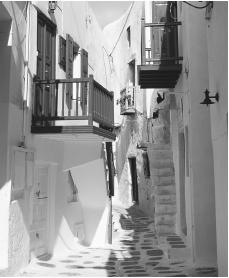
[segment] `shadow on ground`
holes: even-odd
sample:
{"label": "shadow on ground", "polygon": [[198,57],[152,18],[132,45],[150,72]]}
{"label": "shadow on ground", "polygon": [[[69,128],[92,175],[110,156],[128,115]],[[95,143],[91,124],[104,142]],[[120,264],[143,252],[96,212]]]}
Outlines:
{"label": "shadow on ground", "polygon": [[[104,277],[182,277],[186,276],[193,277],[216,277],[217,273],[215,268],[207,267],[193,269],[188,266],[184,259],[173,262],[169,260],[165,249],[160,242],[160,238],[156,235],[153,220],[140,211],[136,205],[126,209],[114,207],[113,212],[116,216],[116,223],[113,234],[113,242],[112,246],[101,248],[92,248],[88,247],[83,250],[78,250],[59,259],[53,259],[48,255],[40,257],[26,273],[26,271],[19,276],[68,276],[87,277],[91,276]],[[184,243],[180,237],[176,235],[169,235],[164,238],[167,247],[175,247],[180,248],[184,246]]]}

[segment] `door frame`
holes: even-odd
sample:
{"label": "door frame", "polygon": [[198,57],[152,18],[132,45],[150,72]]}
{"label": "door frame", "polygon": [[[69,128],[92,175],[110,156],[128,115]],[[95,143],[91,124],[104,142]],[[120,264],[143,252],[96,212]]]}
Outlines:
{"label": "door frame", "polygon": [[130,156],[132,157],[128,157],[129,165],[131,180],[131,186],[132,202],[136,202],[134,203],[139,204],[139,192],[138,188],[137,173],[136,157],[134,156]]}
{"label": "door frame", "polygon": [[186,238],[187,236],[187,229],[186,210],[186,202],[185,183],[186,167],[185,162],[186,164],[185,143],[185,135],[184,130],[180,130],[178,134],[179,157],[179,184],[180,212],[180,220],[179,218],[180,224],[180,231]]}
{"label": "door frame", "polygon": [[[47,195],[48,199],[47,210],[47,222],[46,226],[47,234],[47,240],[46,249],[48,254],[52,254],[53,250],[54,239],[55,225],[55,189],[56,181],[57,167],[57,163],[53,163],[41,161],[35,161],[34,169],[36,170],[37,167],[46,167],[48,171]],[[31,207],[30,214],[30,225],[32,224],[33,220],[33,198],[32,193],[33,195],[33,189],[32,192],[30,199],[30,209]],[[35,182],[34,180],[34,184],[35,186]],[[31,251],[30,249],[30,253],[31,255]]]}

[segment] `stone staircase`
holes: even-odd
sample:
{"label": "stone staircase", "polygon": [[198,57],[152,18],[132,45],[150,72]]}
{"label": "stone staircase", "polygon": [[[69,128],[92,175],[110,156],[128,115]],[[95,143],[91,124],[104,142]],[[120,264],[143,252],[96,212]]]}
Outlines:
{"label": "stone staircase", "polygon": [[155,228],[158,235],[170,235],[175,233],[175,226],[176,204],[176,197],[175,180],[173,160],[171,146],[166,144],[148,144],[147,149],[148,154],[150,163],[150,169],[152,184],[155,190]]}

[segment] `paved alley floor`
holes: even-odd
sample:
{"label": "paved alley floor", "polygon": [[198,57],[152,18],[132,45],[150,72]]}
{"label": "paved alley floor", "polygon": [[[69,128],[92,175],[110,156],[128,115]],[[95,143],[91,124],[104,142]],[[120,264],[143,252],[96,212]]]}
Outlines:
{"label": "paved alley floor", "polygon": [[124,209],[120,207],[113,207],[113,213],[114,231],[113,244],[102,248],[97,248],[83,247],[76,251],[71,252],[63,257],[55,258],[44,257],[39,259],[33,259],[28,267],[18,274],[18,276],[81,276],[86,277],[90,276],[105,277],[174,277],[197,276],[216,277],[217,273],[216,269],[212,267],[192,268],[189,264],[187,259],[169,256],[168,252],[169,246],[173,249],[185,249],[185,244],[179,236],[173,235],[158,238],[155,233],[153,220],[146,216],[140,211],[134,207],[128,209]]}

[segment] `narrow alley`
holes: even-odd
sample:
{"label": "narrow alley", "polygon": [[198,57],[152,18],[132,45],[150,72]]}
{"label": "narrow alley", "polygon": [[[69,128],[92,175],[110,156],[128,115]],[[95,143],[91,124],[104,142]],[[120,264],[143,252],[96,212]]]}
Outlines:
{"label": "narrow alley", "polygon": [[51,258],[46,255],[32,260],[28,267],[21,271],[19,276],[79,276],[86,277],[90,276],[105,277],[197,277],[217,277],[217,271],[214,267],[191,268],[187,258],[170,257],[168,253],[169,248],[180,249],[185,248],[185,244],[181,237],[174,234],[159,237],[155,235],[154,221],[133,205],[129,208],[125,209],[119,205],[114,205],[113,212],[113,244],[105,247],[97,248],[85,247],[81,246],[78,250],[73,252],[69,251],[69,254],[62,257]]}
{"label": "narrow alley", "polygon": [[0,1],[0,123],[0,277],[52,277],[56,276],[93,277],[228,277],[228,60],[228,1],[63,1]]}

